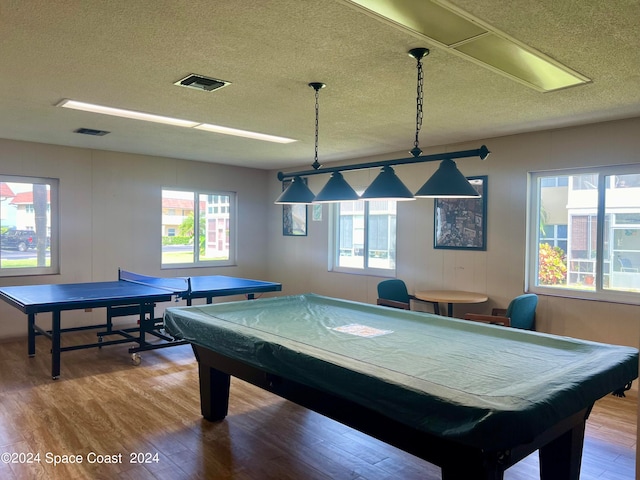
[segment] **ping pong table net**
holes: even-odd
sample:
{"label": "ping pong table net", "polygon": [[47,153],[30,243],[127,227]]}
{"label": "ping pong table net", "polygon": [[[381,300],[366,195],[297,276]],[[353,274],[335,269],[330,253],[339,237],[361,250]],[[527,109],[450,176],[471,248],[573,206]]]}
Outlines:
{"label": "ping pong table net", "polygon": [[189,277],[178,277],[168,278],[148,276],[128,271],[122,269],[118,269],[118,279],[124,281],[152,287],[168,291],[179,297],[188,297],[192,291],[191,280]]}

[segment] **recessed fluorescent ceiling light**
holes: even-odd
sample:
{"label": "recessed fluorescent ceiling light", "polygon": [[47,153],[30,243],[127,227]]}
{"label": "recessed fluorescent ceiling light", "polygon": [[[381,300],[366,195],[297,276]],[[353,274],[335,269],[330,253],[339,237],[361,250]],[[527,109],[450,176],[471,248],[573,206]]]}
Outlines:
{"label": "recessed fluorescent ceiling light", "polygon": [[547,92],[587,83],[591,80],[575,71],[485,23],[446,1],[440,0],[421,1],[409,0],[344,0],[360,8],[366,13],[424,37],[449,51],[542,92]]}
{"label": "recessed fluorescent ceiling light", "polygon": [[128,110],[98,105],[66,99],[58,103],[56,106],[89,112],[145,121],[183,127],[198,129],[216,133],[272,142],[279,143],[290,143],[297,141],[289,138],[275,136],[209,124],[204,124],[192,121]]}
{"label": "recessed fluorescent ceiling light", "polygon": [[86,103],[73,100],[66,99],[55,105],[61,107],[90,112],[133,119],[184,127],[193,127],[199,124],[196,122],[151,114],[110,107]]}
{"label": "recessed fluorescent ceiling light", "polygon": [[193,127],[193,128],[206,131],[228,135],[244,137],[260,140],[263,140],[278,143],[291,143],[297,141],[292,139],[270,135],[236,129],[210,124],[199,124]]}

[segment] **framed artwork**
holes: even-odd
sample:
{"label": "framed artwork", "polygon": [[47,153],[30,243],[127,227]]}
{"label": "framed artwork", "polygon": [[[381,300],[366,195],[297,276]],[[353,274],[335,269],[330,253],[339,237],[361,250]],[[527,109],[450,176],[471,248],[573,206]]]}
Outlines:
{"label": "framed artwork", "polygon": [[436,198],[434,204],[434,248],[443,249],[458,249],[486,251],[487,184],[487,176],[466,177],[476,190],[481,194],[481,198],[470,198],[466,199],[460,198],[451,199],[441,198]]}
{"label": "framed artwork", "polygon": [[[288,205],[283,205],[283,236],[307,236],[307,204],[290,204]],[[283,183],[283,191],[288,187],[292,180],[285,180]]]}
{"label": "framed artwork", "polygon": [[315,221],[322,221],[322,204],[314,204],[312,207],[312,220]]}

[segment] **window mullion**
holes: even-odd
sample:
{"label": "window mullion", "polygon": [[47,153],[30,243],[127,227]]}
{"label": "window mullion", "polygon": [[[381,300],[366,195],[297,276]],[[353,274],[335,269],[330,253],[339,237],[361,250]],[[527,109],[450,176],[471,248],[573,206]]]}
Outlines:
{"label": "window mullion", "polygon": [[369,268],[369,208],[370,202],[365,200],[364,205],[364,229],[363,248],[363,252],[364,258],[363,260],[364,268],[367,269]]}
{"label": "window mullion", "polygon": [[200,216],[200,207],[199,200],[200,194],[196,190],[194,193],[194,217],[193,221],[194,237],[194,263],[198,264],[199,260],[200,230],[199,232]]}
{"label": "window mullion", "polygon": [[604,174],[599,174],[598,180],[597,220],[596,231],[597,236],[596,241],[596,265],[595,286],[596,292],[602,291],[604,278],[604,251],[605,219],[605,213],[606,181],[608,177]]}

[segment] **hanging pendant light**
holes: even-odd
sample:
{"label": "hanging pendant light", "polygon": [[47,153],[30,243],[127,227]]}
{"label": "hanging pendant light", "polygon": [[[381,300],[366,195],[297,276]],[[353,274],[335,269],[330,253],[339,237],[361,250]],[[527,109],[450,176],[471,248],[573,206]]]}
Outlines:
{"label": "hanging pendant light", "polygon": [[[314,170],[308,170],[288,173],[278,172],[277,176],[279,180],[293,179],[292,184],[281,194],[276,203],[323,203],[358,200],[391,200],[398,201],[413,200],[417,197],[424,198],[477,198],[481,196],[457,168],[453,159],[475,157],[485,160],[490,153],[485,144],[477,149],[427,155],[423,155],[419,145],[419,137],[423,116],[423,89],[424,79],[422,60],[430,51],[426,48],[414,48],[407,53],[417,61],[418,78],[417,82],[416,127],[414,145],[410,151],[411,157],[392,160],[385,160],[323,168],[318,159],[318,91],[326,85],[319,83],[310,83],[316,94],[316,119],[315,160],[312,166]],[[400,165],[428,162],[442,161],[436,173],[413,195],[396,175],[393,168]],[[341,172],[381,167],[381,172],[360,197],[348,184],[343,177]],[[331,178],[316,197],[306,186],[306,177],[314,175],[332,173]]]}
{"label": "hanging pendant light", "polygon": [[421,198],[477,198],[481,196],[459,170],[458,170],[454,161],[450,159],[444,159],[441,163],[438,169],[430,179],[416,192],[415,196]]}
{"label": "hanging pendant light", "polygon": [[397,176],[391,166],[383,166],[381,172],[365,191],[360,198],[367,201],[376,200],[385,200],[406,201],[415,200],[414,196],[411,192],[402,182]]}
{"label": "hanging pendant light", "polygon": [[[448,159],[443,160],[435,174],[416,192],[415,196],[421,198],[472,198],[480,196],[471,184],[457,168],[453,160]],[[409,55],[416,59],[417,63],[417,101],[416,130],[414,143],[414,147],[410,152],[415,158],[423,153],[419,147],[419,135],[422,124],[423,112],[423,93],[424,75],[422,65],[422,59],[429,54],[429,50],[425,48],[416,48],[409,51]]]}
{"label": "hanging pendant light", "polygon": [[330,203],[344,201],[354,201],[360,199],[356,191],[348,184],[340,172],[333,172],[328,182],[316,196],[313,203]]}
{"label": "hanging pendant light", "polygon": [[[278,198],[274,203],[277,204],[309,204],[313,202],[315,195],[307,186],[304,180],[299,176],[295,176],[292,182],[289,186]],[[318,100],[319,96],[319,90],[325,87],[325,84],[317,82],[307,84],[315,90],[315,150],[314,161],[312,165],[313,169],[316,170],[323,166],[318,162],[318,132],[319,104]]]}
{"label": "hanging pendant light", "polygon": [[[344,201],[351,201],[358,200],[358,195],[355,191],[346,181],[340,172],[337,171],[332,173],[331,177],[327,183],[314,199],[313,203],[330,203]],[[318,142],[319,120],[319,105],[318,101],[319,93],[319,89],[323,88],[326,86],[321,83],[311,83],[308,85],[316,90],[316,99],[315,110],[316,114],[315,147],[315,160],[311,167],[317,169],[322,166],[318,160]]]}
{"label": "hanging pendant light", "polygon": [[295,176],[290,184],[282,193],[274,203],[277,204],[310,204],[314,199],[315,195],[307,186],[304,179],[299,176]]}
{"label": "hanging pendant light", "polygon": [[[361,198],[365,200],[389,199],[402,200],[415,200],[414,196],[396,175],[391,167],[384,167],[381,172],[371,185],[366,189]],[[430,53],[427,48],[415,48],[408,52],[410,56],[416,58],[418,65],[417,98],[416,103],[416,129],[414,147],[410,152],[414,157],[418,157],[422,152],[419,146],[419,133],[422,125],[423,109],[423,75],[421,59]]]}
{"label": "hanging pendant light", "polygon": [[455,162],[450,159],[444,159],[441,163],[437,171],[432,176],[414,195],[419,198],[479,198],[481,196],[458,169]]}

